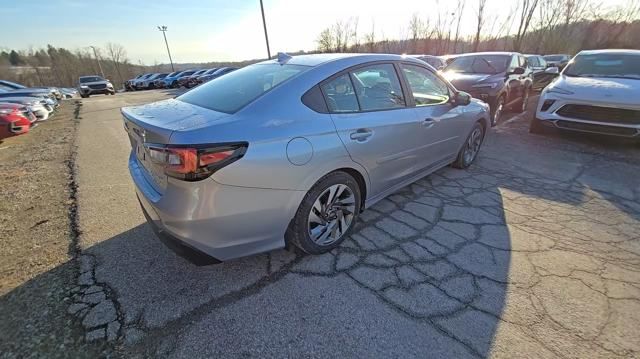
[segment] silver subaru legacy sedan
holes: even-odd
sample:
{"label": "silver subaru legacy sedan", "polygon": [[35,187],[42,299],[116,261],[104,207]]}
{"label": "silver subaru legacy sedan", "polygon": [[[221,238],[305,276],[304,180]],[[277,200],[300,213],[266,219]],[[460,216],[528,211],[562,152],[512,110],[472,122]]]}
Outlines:
{"label": "silver subaru legacy sedan", "polygon": [[340,244],[354,226],[360,212],[386,196],[444,166],[466,168],[474,161],[490,124],[488,106],[457,90],[424,61],[398,55],[366,54],[328,54],[297,56],[279,54],[278,58],[249,66],[207,83],[176,98],[140,106],[122,108],[124,124],[132,146],[129,167],[144,214],[159,238],[173,250],[197,264],[208,264],[294,245],[306,253],[317,254],[328,251]]}

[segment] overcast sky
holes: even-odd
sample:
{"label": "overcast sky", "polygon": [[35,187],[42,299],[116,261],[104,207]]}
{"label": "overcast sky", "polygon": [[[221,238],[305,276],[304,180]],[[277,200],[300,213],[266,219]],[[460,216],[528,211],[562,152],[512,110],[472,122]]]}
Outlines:
{"label": "overcast sky", "polygon": [[[260,11],[259,0],[109,0],[105,1],[61,0],[0,0],[0,17],[3,23],[0,35],[0,48],[22,49],[43,47],[48,44],[74,49],[91,45],[102,46],[109,41],[125,46],[130,61],[147,63],[168,62],[162,36],[156,25],[168,25],[167,35],[175,63],[252,59],[267,57]],[[406,36],[408,24],[412,14],[416,13],[426,20],[435,21],[437,8],[444,12],[445,5],[454,6],[456,0],[297,0],[264,0],[265,11],[272,53],[279,51],[311,50],[316,48],[316,40],[321,30],[339,20],[358,19],[360,35],[370,31],[374,22],[378,38],[400,39]],[[466,35],[473,32],[475,24],[473,17],[477,0],[468,0],[461,31]],[[514,0],[488,0],[489,16],[493,19],[505,13],[504,9]],[[593,0],[609,6],[623,3],[628,0]]]}

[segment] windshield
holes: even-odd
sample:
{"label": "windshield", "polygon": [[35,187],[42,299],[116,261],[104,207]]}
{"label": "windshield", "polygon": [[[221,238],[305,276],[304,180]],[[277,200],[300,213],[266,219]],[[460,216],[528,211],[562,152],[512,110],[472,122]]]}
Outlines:
{"label": "windshield", "polygon": [[172,77],[180,73],[181,72],[177,71],[172,73],[171,73],[165,77]]}
{"label": "windshield", "polygon": [[603,54],[583,55],[577,56],[566,68],[562,74],[572,77],[606,77],[623,78],[640,79],[640,55],[609,53],[601,53]]}
{"label": "windshield", "polygon": [[567,57],[563,55],[547,55],[549,56],[544,56],[543,58],[548,61],[562,61],[567,59]]}
{"label": "windshield", "polygon": [[177,99],[191,104],[226,113],[233,113],[250,103],[260,96],[269,91],[284,81],[309,69],[311,67],[296,65],[283,65],[271,63],[252,65],[210,81],[178,97]]}
{"label": "windshield", "polygon": [[210,69],[203,73],[203,75],[207,75],[212,74],[218,70],[218,68],[214,68]]}
{"label": "windshield", "polygon": [[511,58],[509,55],[474,55],[470,56],[462,56],[457,58],[446,67],[446,71],[461,73],[490,74],[497,74],[506,71],[509,62]]}
{"label": "windshield", "polygon": [[92,82],[103,81],[105,80],[98,76],[87,76],[83,77],[80,77],[80,83],[85,83]]}
{"label": "windshield", "polygon": [[196,70],[192,70],[190,71],[185,71],[179,74],[178,77],[181,77],[188,76],[194,73],[195,71]]}

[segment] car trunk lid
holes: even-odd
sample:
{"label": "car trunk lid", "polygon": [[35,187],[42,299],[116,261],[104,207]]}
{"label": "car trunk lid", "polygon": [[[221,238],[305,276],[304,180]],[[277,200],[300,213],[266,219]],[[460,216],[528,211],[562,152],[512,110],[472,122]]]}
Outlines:
{"label": "car trunk lid", "polygon": [[158,193],[163,194],[166,188],[167,180],[163,165],[153,162],[149,153],[149,147],[171,144],[171,136],[176,131],[192,130],[205,127],[230,115],[202,108],[175,99],[171,99],[146,105],[122,108],[121,112],[124,118],[124,125],[129,137],[133,152],[144,170],[143,172],[147,180]]}

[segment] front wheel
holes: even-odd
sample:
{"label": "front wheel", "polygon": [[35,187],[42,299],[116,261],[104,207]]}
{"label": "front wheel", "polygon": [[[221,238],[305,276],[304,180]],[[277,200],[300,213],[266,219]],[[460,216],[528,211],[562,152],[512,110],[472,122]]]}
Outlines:
{"label": "front wheel", "polygon": [[500,96],[491,107],[491,125],[492,127],[496,126],[501,118],[504,111],[505,102],[505,98],[504,96]]}
{"label": "front wheel", "polygon": [[525,112],[527,108],[530,95],[530,88],[526,88],[524,91],[522,98],[517,102],[513,109],[518,112],[523,113]]}
{"label": "front wheel", "polygon": [[287,231],[286,240],[308,254],[320,254],[325,253],[338,246],[349,234],[357,220],[361,205],[361,193],[357,182],[352,176],[342,171],[330,173],[319,180],[309,191],[305,196],[298,210]]}
{"label": "front wheel", "polygon": [[531,120],[529,127],[529,133],[536,134],[543,134],[545,133],[547,128],[542,124],[540,120],[534,117]]}
{"label": "front wheel", "polygon": [[472,130],[464,144],[462,148],[459,152],[455,162],[452,163],[452,167],[460,169],[464,169],[469,167],[473,163],[476,158],[478,154],[485,135],[485,130],[484,126],[480,122],[476,122]]}

